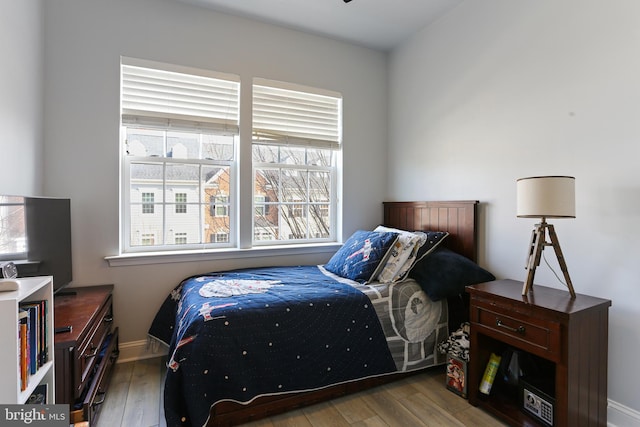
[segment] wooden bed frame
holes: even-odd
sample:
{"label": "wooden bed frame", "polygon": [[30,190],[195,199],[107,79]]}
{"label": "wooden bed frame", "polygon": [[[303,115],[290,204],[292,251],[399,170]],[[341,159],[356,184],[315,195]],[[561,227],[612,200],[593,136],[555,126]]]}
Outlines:
{"label": "wooden bed frame", "polygon": [[[477,201],[436,201],[432,202],[384,202],[384,225],[405,230],[417,230],[448,231],[449,235],[443,243],[451,249],[475,261],[477,260]],[[221,402],[212,406],[207,427],[236,425],[339,397],[403,378],[417,372],[409,372],[383,376],[327,387],[316,391],[260,397],[245,405],[231,402]]]}

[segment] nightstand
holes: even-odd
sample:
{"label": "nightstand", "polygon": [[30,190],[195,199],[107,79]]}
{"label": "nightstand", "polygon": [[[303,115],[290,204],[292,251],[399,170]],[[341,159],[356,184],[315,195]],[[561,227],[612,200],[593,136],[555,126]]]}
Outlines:
{"label": "nightstand", "polygon": [[470,297],[470,323],[469,403],[484,409],[513,426],[549,426],[522,409],[522,392],[499,387],[498,378],[488,396],[479,392],[479,385],[491,353],[500,355],[511,349],[522,352],[526,357],[539,362],[540,371],[548,376],[553,400],[553,426],[606,426],[607,406],[608,309],[612,303],[608,300],[578,294],[573,300],[567,291],[535,285],[532,293],[526,296],[521,295],[523,282],[511,280],[500,280],[466,287]]}

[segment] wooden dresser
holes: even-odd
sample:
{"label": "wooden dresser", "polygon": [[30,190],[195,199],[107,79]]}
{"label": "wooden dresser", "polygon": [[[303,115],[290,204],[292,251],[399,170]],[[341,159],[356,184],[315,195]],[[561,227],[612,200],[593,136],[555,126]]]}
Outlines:
{"label": "wooden dresser", "polygon": [[88,421],[89,425],[93,425],[99,413],[100,406],[105,398],[113,366],[118,356],[118,329],[113,327],[113,310],[112,299],[113,285],[102,285],[98,286],[70,288],[55,296],[54,320],[56,329],[71,326],[70,332],[55,333],[55,358],[56,403],[68,403],[70,407],[70,423]]}
{"label": "wooden dresser", "polygon": [[[571,426],[576,427],[607,426],[608,309],[612,303],[608,300],[578,294],[573,300],[567,291],[535,285],[532,292],[526,296],[521,295],[523,283],[512,280],[500,280],[466,287],[470,297],[470,359],[468,381],[470,404],[484,408],[513,426]],[[553,417],[553,423],[545,423],[522,408],[524,390],[510,388],[497,377],[488,396],[479,392],[479,386],[491,353],[498,355],[509,354],[510,349],[520,351],[523,358],[534,361],[537,368],[529,378],[530,383],[546,384],[551,391],[547,393],[553,402],[553,410],[545,412]],[[519,386],[523,387],[523,378],[519,378]]]}

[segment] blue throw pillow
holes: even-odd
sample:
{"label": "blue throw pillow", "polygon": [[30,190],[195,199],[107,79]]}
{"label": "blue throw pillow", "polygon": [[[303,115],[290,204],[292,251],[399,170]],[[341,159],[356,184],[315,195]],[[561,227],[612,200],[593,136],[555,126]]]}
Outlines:
{"label": "blue throw pillow", "polygon": [[409,273],[410,277],[414,279],[422,288],[432,301],[436,301],[446,298],[456,296],[464,292],[466,286],[479,283],[495,280],[495,276],[469,259],[444,247],[439,247],[419,261]]}
{"label": "blue throw pillow", "polygon": [[376,276],[379,265],[384,266],[389,250],[397,238],[398,234],[393,232],[380,232],[359,230],[354,233],[334,255],[324,267],[327,270],[339,276],[353,280],[362,283],[366,283]]}

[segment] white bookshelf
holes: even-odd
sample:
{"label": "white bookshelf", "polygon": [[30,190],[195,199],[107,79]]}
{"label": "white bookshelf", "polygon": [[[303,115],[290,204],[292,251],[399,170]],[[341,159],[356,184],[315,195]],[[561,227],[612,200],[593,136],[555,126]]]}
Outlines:
{"label": "white bookshelf", "polygon": [[[51,276],[18,279],[20,283],[19,290],[0,292],[0,369],[2,373],[0,377],[0,404],[24,404],[38,385],[48,383],[47,404],[55,404],[54,355],[54,327],[53,310],[54,306],[52,280]],[[29,376],[28,384],[25,390],[21,390],[20,369],[19,320],[19,305],[24,302],[34,301],[48,300],[46,343],[48,347],[48,360],[34,374]]]}

